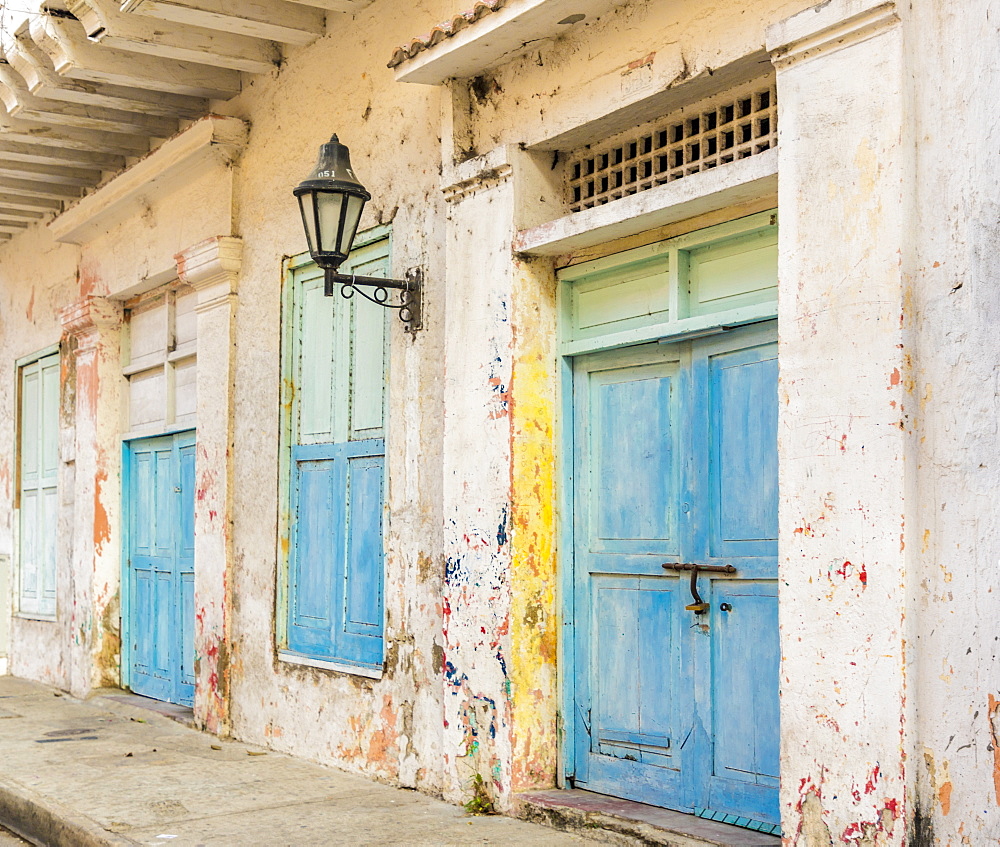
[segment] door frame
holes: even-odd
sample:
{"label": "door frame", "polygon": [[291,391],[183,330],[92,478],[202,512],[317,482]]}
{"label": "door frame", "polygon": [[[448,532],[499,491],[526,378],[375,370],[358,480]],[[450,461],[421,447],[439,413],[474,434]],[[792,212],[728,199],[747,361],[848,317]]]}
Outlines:
{"label": "door frame", "polygon": [[[575,459],[574,362],[576,358],[619,349],[624,351],[652,342],[678,342],[742,327],[778,322],[777,300],[748,307],[741,303],[732,308],[696,318],[681,316],[677,308],[682,298],[672,294],[674,318],[664,323],[650,322],[645,326],[580,341],[571,337],[573,303],[571,293],[573,283],[583,275],[578,270],[588,267],[601,271],[630,263],[629,255],[647,257],[655,253],[690,249],[768,225],[777,226],[777,210],[770,210],[689,231],[674,237],[556,271],[557,358],[555,442],[558,446],[556,451],[558,576],[559,606],[562,622],[557,657],[559,663],[557,741],[562,748],[557,758],[557,787],[572,788],[577,769],[576,694],[576,625],[587,623],[577,618],[575,590]],[[679,269],[676,260],[671,262],[670,281],[676,292]]]}
{"label": "door frame", "polygon": [[[197,447],[197,428],[189,425],[182,425],[159,433],[123,438],[121,450],[121,482],[120,493],[122,513],[121,530],[121,568],[119,597],[120,615],[120,686],[131,691],[131,650],[127,647],[131,642],[131,612],[132,578],[129,553],[131,541],[131,511],[128,495],[131,483],[131,465],[129,458],[132,443],[163,437],[172,437],[190,432],[194,443]],[[193,565],[197,573],[197,557]]]}

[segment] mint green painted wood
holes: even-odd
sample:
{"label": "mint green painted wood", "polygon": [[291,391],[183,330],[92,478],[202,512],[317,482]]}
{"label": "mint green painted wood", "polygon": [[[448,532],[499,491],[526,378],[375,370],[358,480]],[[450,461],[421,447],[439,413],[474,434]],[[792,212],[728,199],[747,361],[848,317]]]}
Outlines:
{"label": "mint green painted wood", "polygon": [[[353,342],[351,346],[351,441],[382,436],[385,403],[387,327],[386,310],[355,295],[353,322]],[[354,251],[350,258],[352,274],[381,277],[387,276],[388,269],[383,245],[375,244]]]}
{"label": "mint green painted wood", "polygon": [[574,327],[577,336],[587,337],[606,332],[611,328],[618,330],[629,328],[640,323],[661,322],[669,319],[669,293],[667,283],[670,262],[668,254],[641,259],[620,268],[597,274],[577,284],[573,291]]}
{"label": "mint green painted wood", "polygon": [[727,238],[709,245],[687,251],[689,267],[688,274],[690,315],[706,315],[732,308],[760,303],[777,301],[777,271],[778,252],[776,227],[768,226],[747,235]]}
{"label": "mint green painted wood", "polygon": [[565,284],[562,347],[563,355],[578,355],[604,349],[612,349],[676,336],[717,326],[737,326],[777,316],[777,214],[766,212],[564,269],[558,275]]}
{"label": "mint green painted wood", "polygon": [[18,606],[21,613],[51,616],[56,613],[56,526],[58,518],[58,441],[60,374],[59,355],[53,354],[24,365],[21,370],[21,414],[19,456],[20,462],[19,519],[19,579]]}
{"label": "mint green painted wood", "polygon": [[311,274],[300,281],[301,299],[298,311],[298,331],[294,342],[299,363],[298,372],[297,432],[299,443],[319,443],[333,440],[339,428],[335,419],[334,398],[343,385],[335,385],[334,374],[330,364],[336,345],[336,324],[334,320],[333,300],[324,296],[322,275]]}

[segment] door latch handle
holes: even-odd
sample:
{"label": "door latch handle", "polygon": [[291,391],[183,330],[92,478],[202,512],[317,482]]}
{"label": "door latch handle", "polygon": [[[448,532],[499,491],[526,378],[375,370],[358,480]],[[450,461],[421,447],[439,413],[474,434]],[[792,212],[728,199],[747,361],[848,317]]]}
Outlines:
{"label": "door latch handle", "polygon": [[694,563],[665,563],[661,566],[666,570],[690,571],[690,579],[689,586],[693,602],[685,607],[685,610],[692,611],[697,615],[703,614],[710,609],[710,605],[704,601],[698,590],[697,581],[699,572],[727,574],[735,574],[738,570],[732,565],[719,566],[715,565],[702,565]]}

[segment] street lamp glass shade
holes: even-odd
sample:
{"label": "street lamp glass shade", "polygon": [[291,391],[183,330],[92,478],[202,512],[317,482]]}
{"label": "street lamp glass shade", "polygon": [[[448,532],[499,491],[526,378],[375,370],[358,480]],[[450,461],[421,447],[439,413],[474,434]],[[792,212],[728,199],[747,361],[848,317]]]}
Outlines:
{"label": "street lamp glass shade", "polygon": [[370,195],[357,179],[351,167],[348,148],[334,135],[330,142],[321,146],[319,160],[315,169],[293,192],[298,198],[310,254],[320,267],[336,271],[350,252],[364,206]]}

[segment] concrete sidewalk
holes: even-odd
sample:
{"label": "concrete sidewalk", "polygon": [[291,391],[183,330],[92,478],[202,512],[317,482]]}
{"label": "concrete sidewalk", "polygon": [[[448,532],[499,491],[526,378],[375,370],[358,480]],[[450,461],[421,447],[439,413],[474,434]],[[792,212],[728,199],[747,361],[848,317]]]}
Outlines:
{"label": "concrete sidewalk", "polygon": [[413,791],[399,790],[366,779],[274,753],[245,744],[220,740],[152,712],[103,696],[80,702],[51,688],[11,677],[0,677],[0,823],[50,847],[147,844],[174,847],[201,845],[290,845],[563,845],[593,843],[587,839],[505,817],[470,817],[463,810]]}

